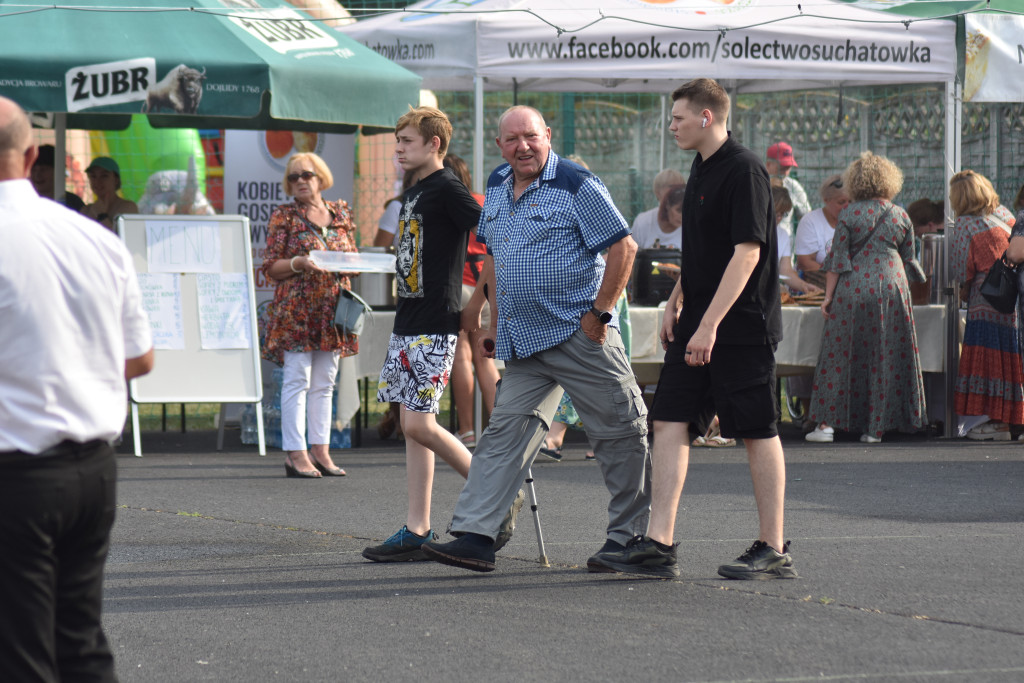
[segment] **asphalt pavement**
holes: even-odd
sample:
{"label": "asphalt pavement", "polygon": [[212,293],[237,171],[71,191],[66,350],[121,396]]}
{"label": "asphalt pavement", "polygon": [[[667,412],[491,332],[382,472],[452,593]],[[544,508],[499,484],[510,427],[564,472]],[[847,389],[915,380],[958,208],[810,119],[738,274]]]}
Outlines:
{"label": "asphalt pavement", "polygon": [[[757,536],[757,523],[744,449],[694,449],[676,529],[682,577],[675,581],[586,573],[585,560],[604,542],[607,496],[598,465],[583,460],[585,445],[580,439],[566,447],[563,462],[538,461],[533,468],[550,568],[539,567],[536,535],[528,508],[492,574],[477,574],[433,563],[371,564],[360,557],[362,548],[386,538],[403,524],[406,510],[403,445],[367,434],[364,448],[333,452],[348,477],[317,480],[286,479],[280,451],[261,458],[233,432],[219,454],[214,432],[144,433],[142,458],[119,453],[119,512],[107,566],[104,620],[122,682],[235,681],[589,681],[650,680],[712,682],[811,681],[1024,681],[1024,544],[1024,444],[906,438],[869,446],[855,441],[815,446],[787,433],[787,530],[799,580],[740,582],[718,579],[716,566],[739,555]],[[444,529],[463,482],[439,463],[434,484],[434,528]]]}

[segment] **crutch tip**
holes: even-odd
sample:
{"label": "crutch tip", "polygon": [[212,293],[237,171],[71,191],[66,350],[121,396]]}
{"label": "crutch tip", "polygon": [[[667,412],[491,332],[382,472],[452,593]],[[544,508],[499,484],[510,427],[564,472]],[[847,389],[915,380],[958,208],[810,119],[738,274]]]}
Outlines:
{"label": "crutch tip", "polygon": [[541,567],[548,568],[551,566],[548,559],[546,555],[541,555],[538,560]]}

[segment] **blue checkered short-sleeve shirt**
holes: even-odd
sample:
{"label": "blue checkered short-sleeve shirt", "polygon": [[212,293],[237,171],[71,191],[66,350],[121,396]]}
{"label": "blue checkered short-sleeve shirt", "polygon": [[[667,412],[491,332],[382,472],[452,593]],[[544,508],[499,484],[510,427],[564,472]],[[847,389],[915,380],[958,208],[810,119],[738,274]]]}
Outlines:
{"label": "blue checkered short-sleeve shirt", "polygon": [[541,176],[514,200],[512,168],[506,163],[494,171],[489,178],[478,233],[494,260],[496,284],[495,298],[498,308],[496,354],[502,360],[526,357],[559,344],[569,338],[579,326],[581,317],[593,304],[603,279],[605,264],[599,253],[629,234],[628,224],[615,206],[604,184],[589,171],[550,152]]}

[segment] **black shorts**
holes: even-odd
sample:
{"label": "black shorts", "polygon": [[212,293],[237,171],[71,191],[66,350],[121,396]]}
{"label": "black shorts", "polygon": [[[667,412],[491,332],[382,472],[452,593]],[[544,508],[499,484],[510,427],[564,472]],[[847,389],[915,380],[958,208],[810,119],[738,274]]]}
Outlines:
{"label": "black shorts", "polygon": [[774,345],[714,345],[710,364],[703,366],[690,366],[685,361],[685,341],[677,333],[676,339],[667,349],[651,412],[651,418],[656,421],[689,423],[691,438],[704,434],[715,414],[719,417],[721,433],[725,438],[771,438],[777,436],[778,406],[776,391]]}

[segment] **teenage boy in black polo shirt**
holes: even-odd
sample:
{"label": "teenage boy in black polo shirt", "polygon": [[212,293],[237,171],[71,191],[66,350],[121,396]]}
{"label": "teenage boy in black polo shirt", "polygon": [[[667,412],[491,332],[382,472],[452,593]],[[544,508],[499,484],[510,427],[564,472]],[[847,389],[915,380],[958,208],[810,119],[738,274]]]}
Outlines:
{"label": "teenage boy in black polo shirt", "polygon": [[728,94],[712,79],[695,79],[674,90],[671,130],[680,149],[697,150],[684,196],[682,274],[668,302],[660,335],[666,354],[652,410],[654,434],[652,469],[652,507],[648,536],[636,536],[622,551],[597,554],[587,566],[593,571],[617,571],[668,577],[677,576],[674,524],[687,468],[690,439],[704,432],[717,411],[724,438],[742,438],[746,446],[760,522],[759,539],[735,561],[718,567],[720,576],[736,579],[796,578],[796,573],[783,536],[785,464],[777,429],[774,349],[782,337],[778,276],[777,238],[768,172],[759,157],[733,140],[726,126],[730,105]]}

